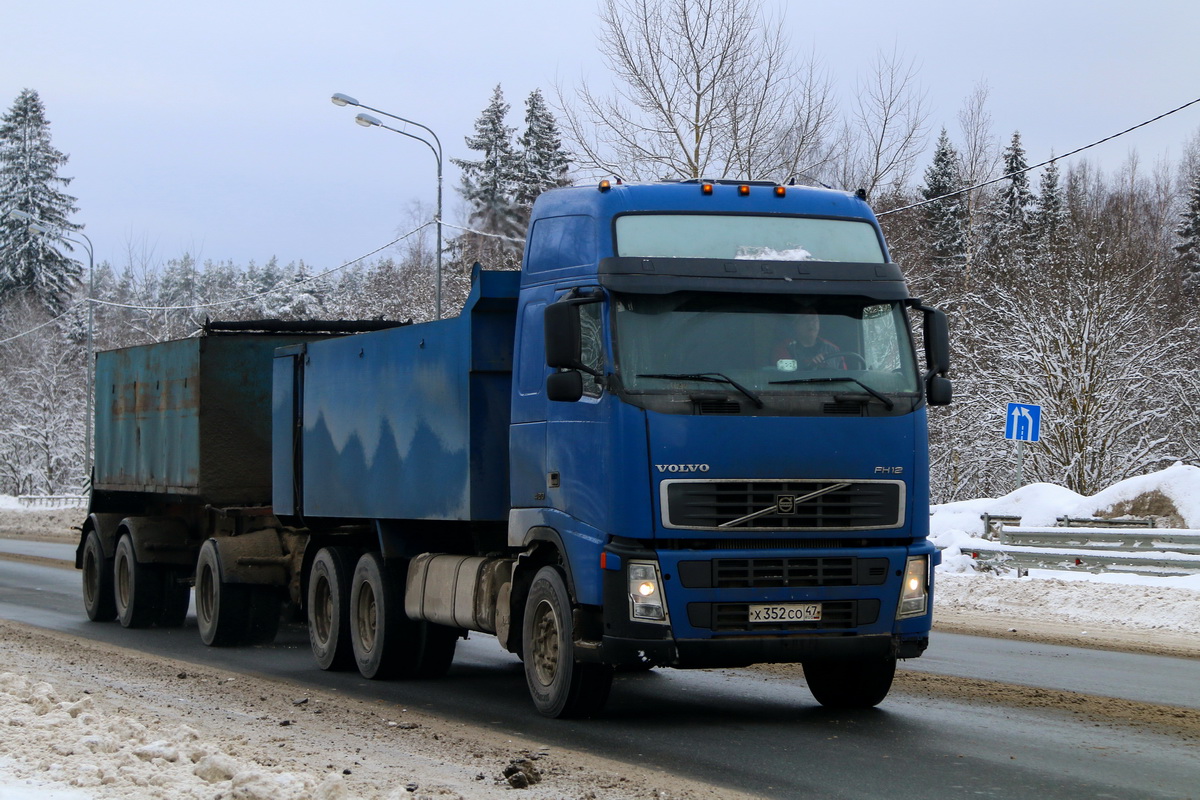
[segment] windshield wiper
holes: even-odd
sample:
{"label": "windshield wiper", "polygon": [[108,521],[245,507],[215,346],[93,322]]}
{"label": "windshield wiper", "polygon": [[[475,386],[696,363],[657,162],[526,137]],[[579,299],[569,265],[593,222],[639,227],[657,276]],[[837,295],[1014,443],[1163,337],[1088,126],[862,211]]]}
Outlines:
{"label": "windshield wiper", "polygon": [[860,386],[871,395],[883,402],[888,410],[892,410],[895,404],[891,399],[854,377],[846,376],[832,376],[828,377],[819,377],[801,378],[778,381],[770,381],[770,385],[789,385],[835,381],[850,381]]}
{"label": "windshield wiper", "polygon": [[751,390],[738,382],[719,372],[709,372],[707,373],[682,373],[638,374],[638,378],[652,378],[674,380],[690,380],[702,382],[723,383],[730,385],[747,397],[760,409],[764,407],[763,401]]}

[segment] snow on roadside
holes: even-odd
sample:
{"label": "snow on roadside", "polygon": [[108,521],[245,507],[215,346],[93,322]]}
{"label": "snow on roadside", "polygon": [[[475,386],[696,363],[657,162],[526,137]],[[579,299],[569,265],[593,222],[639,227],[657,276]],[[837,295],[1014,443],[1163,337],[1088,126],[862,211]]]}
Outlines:
{"label": "snow on roadside", "polygon": [[935,588],[935,609],[1002,615],[1048,622],[1064,622],[1076,626],[1200,635],[1200,576],[1152,577],[1119,572],[1091,573],[1032,569],[1027,576],[1018,577],[1015,571],[1003,575],[976,571],[976,563],[969,554],[973,547],[983,546],[981,514],[1021,516],[1023,527],[1053,526],[1058,516],[1093,517],[1156,492],[1170,500],[1185,527],[1200,528],[1200,467],[1176,464],[1164,470],[1123,481],[1088,498],[1058,486],[1043,483],[1027,485],[1003,497],[962,501],[935,506],[931,511],[930,538],[944,553]]}
{"label": "snow on roadside", "polygon": [[276,772],[238,760],[184,724],[168,730],[151,730],[134,719],[104,713],[87,693],[77,697],[60,697],[52,684],[12,672],[0,673],[0,717],[10,729],[4,737],[6,752],[0,763],[0,800],[27,798],[73,800],[85,798],[216,798],[235,797],[247,800],[340,800],[349,796],[340,776]]}

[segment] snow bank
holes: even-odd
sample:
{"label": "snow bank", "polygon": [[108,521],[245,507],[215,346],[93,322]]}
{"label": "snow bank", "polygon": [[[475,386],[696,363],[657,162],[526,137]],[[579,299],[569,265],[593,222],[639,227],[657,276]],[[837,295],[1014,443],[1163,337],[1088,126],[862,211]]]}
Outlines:
{"label": "snow bank", "polygon": [[232,756],[184,725],[170,730],[151,730],[135,720],[104,713],[88,693],[76,698],[61,698],[51,684],[11,672],[0,673],[0,717],[10,729],[5,736],[6,753],[0,760],[0,800],[34,797],[44,800],[81,800],[85,798],[146,798],[183,799],[242,798],[246,800],[348,800],[347,788],[339,774],[303,774],[270,770]]}
{"label": "snow bank", "polygon": [[938,570],[935,603],[938,609],[1012,616],[1091,627],[1113,627],[1200,635],[1200,575],[1177,577],[1153,577],[1114,572],[1098,574],[1034,569],[1025,577],[976,572],[976,561],[966,554],[984,533],[981,514],[1021,516],[1023,527],[1053,526],[1058,516],[1093,517],[1111,513],[1117,506],[1129,506],[1156,493],[1170,500],[1185,526],[1200,529],[1200,467],[1176,464],[1164,470],[1125,480],[1088,498],[1058,486],[1042,483],[1025,486],[1003,497],[961,501],[932,507],[929,538],[943,550],[943,561]]}

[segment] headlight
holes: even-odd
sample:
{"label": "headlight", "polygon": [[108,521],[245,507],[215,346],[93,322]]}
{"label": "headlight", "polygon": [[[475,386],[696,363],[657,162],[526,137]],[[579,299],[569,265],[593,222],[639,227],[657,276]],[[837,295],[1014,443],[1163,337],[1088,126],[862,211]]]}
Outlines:
{"label": "headlight", "polygon": [[896,618],[901,619],[923,615],[927,612],[928,604],[928,556],[910,556],[907,561]]}
{"label": "headlight", "polygon": [[666,615],[657,566],[654,562],[628,562],[628,591],[630,599],[630,618],[637,621],[665,621]]}

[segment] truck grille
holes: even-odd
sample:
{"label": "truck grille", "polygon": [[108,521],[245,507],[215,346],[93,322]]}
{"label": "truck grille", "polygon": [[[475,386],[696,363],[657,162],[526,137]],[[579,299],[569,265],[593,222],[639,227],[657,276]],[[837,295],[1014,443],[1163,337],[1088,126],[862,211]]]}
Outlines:
{"label": "truck grille", "polygon": [[904,522],[904,483],[899,481],[770,480],[676,480],[661,482],[661,498],[664,527],[679,529],[744,531],[823,530],[865,530],[900,527]]}
{"label": "truck grille", "polygon": [[881,585],[886,581],[889,565],[888,558],[828,557],[796,557],[792,558],[727,558],[708,561],[681,561],[678,566],[681,583],[686,588],[717,588],[721,589],[752,588],[762,589],[770,588]]}
{"label": "truck grille", "polygon": [[878,620],[880,601],[876,599],[829,601],[822,603],[822,619],[814,622],[783,622],[767,625],[750,623],[748,603],[689,603],[688,608],[689,621],[693,627],[725,632],[734,631],[774,632],[779,631],[818,631],[856,628],[872,624]]}

